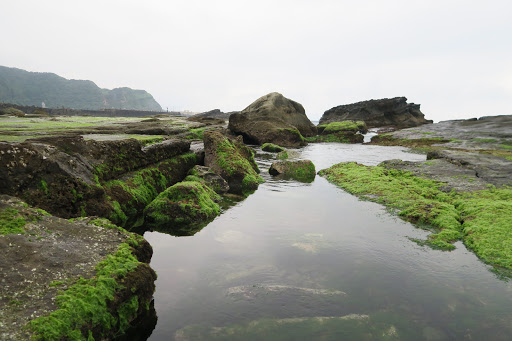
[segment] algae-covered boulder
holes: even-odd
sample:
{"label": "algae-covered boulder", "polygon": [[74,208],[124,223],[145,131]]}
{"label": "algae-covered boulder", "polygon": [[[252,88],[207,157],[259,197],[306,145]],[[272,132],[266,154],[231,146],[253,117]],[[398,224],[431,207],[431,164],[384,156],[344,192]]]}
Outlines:
{"label": "algae-covered boulder", "polygon": [[196,165],[189,171],[189,175],[187,179],[191,178],[195,178],[203,182],[217,193],[221,194],[229,191],[229,185],[225,179],[216,174],[207,167],[205,166]]}
{"label": "algae-covered boulder", "polygon": [[341,122],[332,122],[328,124],[318,125],[318,131],[319,135],[312,138],[307,138],[308,142],[329,142],[352,143],[362,143],[364,139],[363,134],[367,133],[368,129],[364,121],[343,121]]}
{"label": "algae-covered boulder", "polygon": [[276,153],[282,152],[286,149],[278,145],[271,143],[264,143],[261,148],[264,151]]}
{"label": "algae-covered boulder", "polygon": [[305,182],[309,182],[313,181],[316,175],[315,168],[314,164],[309,160],[304,160],[288,161],[280,160],[282,161],[277,161],[272,164],[268,172],[272,175],[280,175],[284,177],[291,178],[301,181]]}
{"label": "algae-covered boulder", "polygon": [[264,181],[259,175],[259,169],[254,160],[253,152],[239,140],[233,141],[217,131],[205,133],[204,138],[205,160],[205,165],[228,182],[230,188],[229,192],[235,194],[246,195],[257,189],[258,185]]}
{"label": "algae-covered boulder", "polygon": [[294,150],[284,150],[276,154],[276,159],[281,160],[291,159],[300,157],[301,154],[298,152]]}
{"label": "algae-covered boulder", "polygon": [[40,209],[35,209],[18,199],[10,196],[0,195],[0,247],[2,253],[0,263],[0,340],[109,340],[122,334],[139,316],[148,312],[155,287],[156,274],[148,265],[152,255],[152,248],[142,236],[128,232],[112,224],[108,220],[89,217],[71,221],[53,216]]}
{"label": "algae-covered boulder", "polygon": [[212,219],[220,213],[220,206],[215,202],[221,198],[210,188],[198,181],[183,181],[168,188],[157,196],[146,208],[144,212],[145,221],[145,225],[149,227],[155,227],[159,229],[167,229],[171,232],[179,231],[184,227],[193,227]]}
{"label": "algae-covered boulder", "polygon": [[302,105],[285,97],[276,92],[265,95],[258,99],[239,113],[235,113],[230,116],[228,128],[236,134],[242,135],[246,143],[252,143],[260,145],[267,142],[273,143],[287,147],[297,147],[307,144],[303,137],[315,136],[316,132],[316,128],[307,117],[304,109]]}

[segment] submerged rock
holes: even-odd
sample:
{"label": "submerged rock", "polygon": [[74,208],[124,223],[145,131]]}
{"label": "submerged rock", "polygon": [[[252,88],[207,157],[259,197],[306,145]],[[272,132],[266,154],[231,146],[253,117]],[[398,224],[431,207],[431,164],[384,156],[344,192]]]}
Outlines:
{"label": "submerged rock", "polygon": [[127,232],[104,219],[86,218],[70,221],[52,216],[43,210],[31,208],[17,198],[0,195],[0,246],[2,253],[0,260],[0,321],[0,339],[5,340],[27,340],[32,338],[46,340],[77,339],[110,339],[126,330],[130,323],[149,308],[155,286],[156,275],[148,264],[152,255],[152,248],[143,237]]}
{"label": "submerged rock", "polygon": [[359,102],[351,104],[337,106],[326,111],[321,118],[319,124],[326,124],[332,122],[337,122],[350,120],[355,121],[364,121],[369,128],[391,126],[399,129],[413,127],[434,122],[424,118],[424,114],[420,111],[420,104],[407,103],[407,98],[403,97],[396,97],[396,98],[372,100]]}
{"label": "submerged rock", "polygon": [[215,202],[221,199],[212,189],[197,181],[185,181],[176,184],[168,188],[157,196],[156,199],[149,204],[144,211],[145,225],[149,227],[155,227],[162,230],[176,231],[184,227],[192,227],[197,226],[214,218],[220,213],[220,206]]}
{"label": "submerged rock", "polygon": [[309,182],[313,181],[316,175],[315,168],[314,164],[309,160],[298,160],[294,161],[277,161],[272,164],[268,172],[272,175],[280,175],[291,178],[301,181],[305,182]]}
{"label": "submerged rock", "polygon": [[260,145],[267,142],[276,144],[286,147],[298,147],[306,144],[303,137],[314,136],[316,133],[316,128],[307,117],[304,109],[302,105],[296,102],[286,98],[275,91],[258,99],[241,112],[233,114],[229,117],[229,123],[228,127],[233,133],[243,135],[245,143],[252,143]]}
{"label": "submerged rock", "polygon": [[185,341],[190,340],[264,340],[269,339],[269,335],[279,336],[279,339],[288,340],[401,340],[403,331],[407,338],[412,335],[417,338],[422,336],[416,333],[396,327],[391,323],[383,322],[378,317],[375,321],[368,315],[352,314],[341,316],[323,316],[280,318],[264,318],[234,325],[221,326],[191,325],[181,329],[175,333],[175,340]]}
{"label": "submerged rock", "polygon": [[259,175],[259,169],[254,159],[254,155],[252,151],[240,141],[236,140],[234,141],[221,134],[220,132],[209,132],[204,134],[205,165],[228,182],[229,186],[229,192],[235,194],[246,195],[257,189],[258,185],[264,181]]}

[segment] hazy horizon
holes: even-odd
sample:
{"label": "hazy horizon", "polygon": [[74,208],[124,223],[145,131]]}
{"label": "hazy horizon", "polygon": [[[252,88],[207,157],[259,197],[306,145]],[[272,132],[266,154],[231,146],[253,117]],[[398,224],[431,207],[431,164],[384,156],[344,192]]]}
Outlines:
{"label": "hazy horizon", "polygon": [[409,103],[420,104],[425,117],[434,121],[511,114],[512,82],[512,46],[510,42],[512,2],[494,0],[478,3],[454,0],[425,2],[397,0],[384,2],[374,1],[292,0],[250,2],[221,0],[216,2],[188,1],[92,1],[80,3],[57,0],[46,1],[22,0],[3,4],[0,14],[0,27],[4,33],[0,39],[3,49],[0,65],[36,72],[50,72],[65,78],[91,80],[102,88],[128,87],[148,91],[165,110],[202,112],[217,109],[227,112],[241,110],[263,95],[276,91],[302,104],[310,120],[318,120],[325,111],[336,106],[365,100],[406,96]]}

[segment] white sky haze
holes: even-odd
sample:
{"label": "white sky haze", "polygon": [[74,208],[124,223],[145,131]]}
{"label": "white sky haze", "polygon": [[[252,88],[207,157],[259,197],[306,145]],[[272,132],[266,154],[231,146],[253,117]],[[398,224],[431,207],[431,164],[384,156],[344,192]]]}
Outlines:
{"label": "white sky haze", "polygon": [[316,121],[330,107],[370,99],[404,96],[411,102],[419,103],[426,118],[436,120],[512,114],[512,1],[489,0],[485,1],[345,0],[203,1],[61,0],[5,0],[0,7],[0,65],[40,72],[52,72],[69,79],[89,79],[102,88],[129,87],[149,91],[164,109],[202,111],[218,108],[225,112],[242,109],[261,96],[276,91],[302,104],[309,118]]}

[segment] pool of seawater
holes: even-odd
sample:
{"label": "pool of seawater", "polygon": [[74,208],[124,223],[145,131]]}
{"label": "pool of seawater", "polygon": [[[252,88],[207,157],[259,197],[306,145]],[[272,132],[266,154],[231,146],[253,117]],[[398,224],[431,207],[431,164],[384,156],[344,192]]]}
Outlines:
{"label": "pool of seawater", "polygon": [[[260,153],[258,159],[265,181],[254,194],[226,210],[194,236],[178,237],[156,232],[147,232],[143,235],[152,244],[154,252],[151,264],[158,274],[154,303],[158,320],[149,340],[341,340],[512,340],[512,285],[499,279],[459,242],[455,251],[449,252],[436,251],[413,243],[409,238],[425,238],[429,233],[395,217],[380,205],[357,199],[318,176],[311,184],[274,179],[266,173],[271,161]],[[355,161],[369,165],[375,165],[386,159],[423,160],[426,156],[409,153],[405,148],[327,143],[310,145],[300,150],[303,158],[313,160],[317,171],[343,161]]]}

